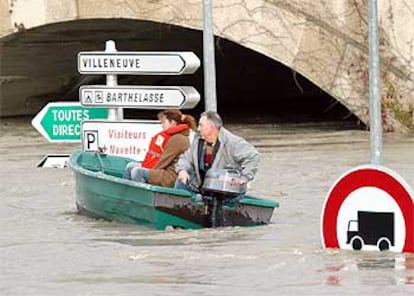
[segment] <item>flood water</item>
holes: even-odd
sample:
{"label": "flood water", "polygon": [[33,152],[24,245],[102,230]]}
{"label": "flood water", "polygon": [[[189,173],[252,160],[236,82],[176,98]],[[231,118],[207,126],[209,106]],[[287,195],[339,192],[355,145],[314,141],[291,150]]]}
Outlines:
{"label": "flood water", "polygon": [[[2,119],[0,135],[0,230],[0,295],[240,295],[414,295],[414,255],[388,252],[364,252],[323,249],[320,236],[320,217],[325,198],[333,183],[351,168],[370,162],[369,132],[359,130],[344,130],[331,124],[294,124],[228,125],[229,129],[251,141],[261,153],[261,166],[251,192],[278,201],[281,207],[275,210],[271,225],[249,228],[233,227],[213,229],[156,231],[145,228],[91,219],[78,214],[75,207],[74,176],[70,169],[36,168],[37,164],[44,155],[50,153],[67,153],[80,148],[80,144],[49,143],[32,128],[29,119]],[[384,134],[384,165],[398,173],[412,186],[414,182],[414,136]]]}

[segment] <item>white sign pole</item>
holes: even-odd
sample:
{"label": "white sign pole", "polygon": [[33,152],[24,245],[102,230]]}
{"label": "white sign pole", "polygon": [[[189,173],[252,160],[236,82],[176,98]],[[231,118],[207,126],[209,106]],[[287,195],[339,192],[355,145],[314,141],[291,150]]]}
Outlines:
{"label": "white sign pole", "polygon": [[[112,108],[108,110],[108,120],[113,120],[111,121],[118,120],[122,120],[123,118],[123,108]],[[106,85],[109,87],[116,87],[118,83],[117,80],[117,75],[115,74],[107,74],[106,77]],[[111,40],[107,40],[109,41],[106,41],[106,45],[105,52],[112,53],[118,52],[115,45],[115,42]]]}

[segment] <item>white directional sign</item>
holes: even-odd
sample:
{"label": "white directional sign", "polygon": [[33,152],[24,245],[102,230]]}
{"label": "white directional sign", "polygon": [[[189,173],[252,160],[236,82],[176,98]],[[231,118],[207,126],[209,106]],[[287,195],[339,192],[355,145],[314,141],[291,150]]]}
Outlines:
{"label": "white directional sign", "polygon": [[127,157],[142,161],[144,158],[148,149],[151,138],[157,133],[161,131],[162,127],[159,121],[153,120],[132,120],[114,121],[92,120],[90,121],[82,121],[82,145],[84,151],[101,151],[107,154]]}
{"label": "white directional sign", "polygon": [[80,74],[122,74],[145,75],[169,75],[192,74],[200,67],[200,59],[192,52],[112,52],[114,53],[106,52],[93,51],[91,52],[78,52],[78,70]]}
{"label": "white directional sign", "polygon": [[85,106],[118,107],[148,109],[164,109],[168,108],[189,109],[196,106],[200,99],[200,95],[194,87],[184,86],[130,86],[120,85],[112,87],[104,85],[85,85],[80,87],[79,92],[80,103]]}

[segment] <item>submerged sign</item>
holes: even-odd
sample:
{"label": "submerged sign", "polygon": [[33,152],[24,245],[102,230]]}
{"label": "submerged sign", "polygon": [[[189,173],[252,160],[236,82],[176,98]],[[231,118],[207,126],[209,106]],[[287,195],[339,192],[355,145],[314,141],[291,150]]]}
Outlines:
{"label": "submerged sign", "polygon": [[81,127],[80,125],[83,120],[96,119],[106,119],[108,116],[108,112],[107,108],[91,108],[85,107],[76,102],[53,102],[48,104],[32,119],[32,126],[50,142],[80,142],[81,136]]}
{"label": "submerged sign", "polygon": [[37,165],[37,167],[46,168],[66,168],[68,165],[68,163],[70,156],[69,154],[46,154],[42,159]]}
{"label": "submerged sign", "polygon": [[127,107],[131,108],[152,109],[179,108],[187,109],[195,107],[200,99],[200,95],[195,88],[187,86],[129,86],[121,85],[110,87],[112,86],[100,85],[85,85],[80,87],[79,92],[80,103],[85,106]]}

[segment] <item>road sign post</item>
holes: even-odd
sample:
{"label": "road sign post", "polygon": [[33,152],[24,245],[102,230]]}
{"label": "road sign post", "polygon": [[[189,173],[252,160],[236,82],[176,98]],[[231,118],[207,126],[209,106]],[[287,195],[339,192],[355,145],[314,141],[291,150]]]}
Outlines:
{"label": "road sign post", "polygon": [[83,120],[107,118],[108,114],[107,108],[91,108],[85,107],[76,102],[53,102],[47,104],[33,119],[31,123],[34,128],[50,142],[80,142],[81,138],[81,127],[80,125]]}
{"label": "road sign post", "polygon": [[113,155],[121,155],[142,160],[148,147],[151,136],[162,129],[159,121],[149,122],[130,121],[124,120],[122,112],[123,108],[148,109],[164,109],[171,108],[186,109],[195,107],[200,99],[200,95],[194,87],[186,86],[139,86],[117,85],[117,74],[148,75],[177,75],[194,73],[200,67],[200,59],[192,52],[117,52],[114,40],[107,40],[105,51],[78,52],[78,73],[83,74],[106,74],[106,85],[84,85],[79,88],[79,100],[82,105],[93,107],[108,107],[110,112],[107,121],[83,121],[82,126],[82,142],[84,151],[93,151],[102,150],[106,153]]}
{"label": "road sign post", "polygon": [[[108,120],[120,120],[124,118],[123,109],[124,108],[120,108],[114,109],[116,108],[112,108],[108,110]],[[106,85],[112,87],[114,87],[118,85],[118,79],[116,74],[107,73],[106,78]],[[117,53],[115,42],[111,40],[105,42],[105,53],[110,53],[112,54]]]}
{"label": "road sign post", "polygon": [[112,87],[103,85],[85,85],[80,87],[79,92],[79,98],[82,105],[87,106],[125,107],[128,108],[153,109],[162,109],[171,108],[188,109],[196,106],[200,99],[200,95],[195,88],[186,86],[130,86],[120,85]]}
{"label": "road sign post", "polygon": [[205,109],[208,110],[217,111],[216,84],[215,56],[214,38],[213,25],[213,15],[212,0],[203,0],[203,45],[204,77]]}

